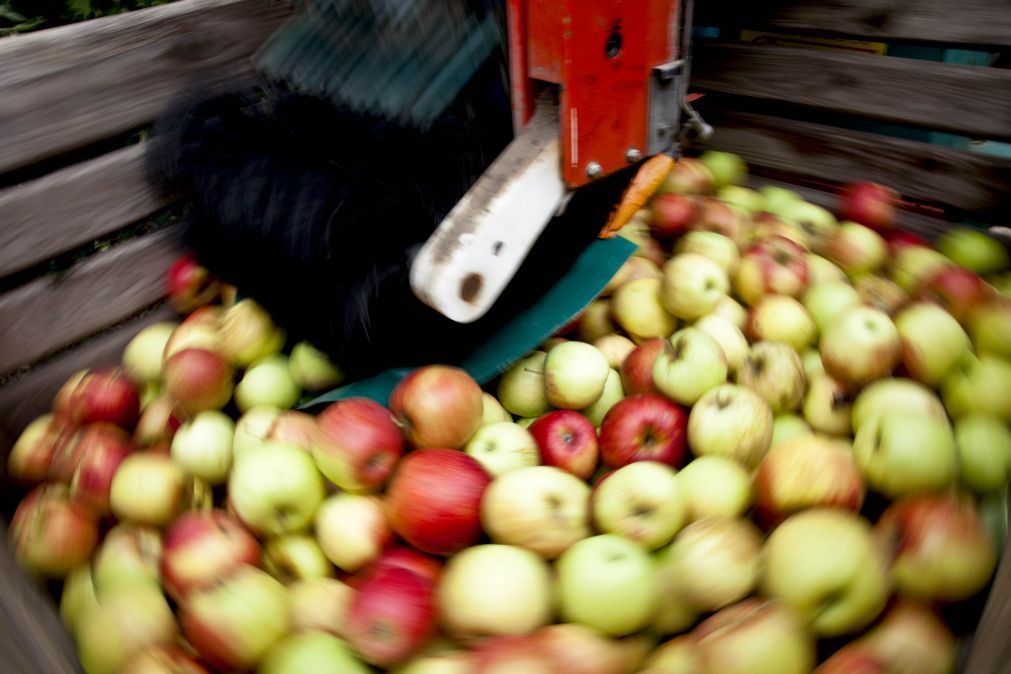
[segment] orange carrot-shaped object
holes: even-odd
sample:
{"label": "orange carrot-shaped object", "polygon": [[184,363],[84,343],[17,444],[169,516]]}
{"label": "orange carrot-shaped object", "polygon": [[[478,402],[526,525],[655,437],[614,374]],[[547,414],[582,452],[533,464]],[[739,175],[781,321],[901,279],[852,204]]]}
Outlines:
{"label": "orange carrot-shaped object", "polygon": [[674,164],[673,158],[665,153],[659,153],[649,158],[641,167],[624,193],[621,201],[612,213],[608,222],[600,233],[600,238],[611,238],[631,219],[634,214],[642,208],[653,195],[670,172]]}

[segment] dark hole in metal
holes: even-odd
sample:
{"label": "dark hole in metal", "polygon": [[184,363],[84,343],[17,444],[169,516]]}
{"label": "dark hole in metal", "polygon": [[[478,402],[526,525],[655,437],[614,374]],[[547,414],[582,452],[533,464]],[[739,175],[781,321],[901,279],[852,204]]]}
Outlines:
{"label": "dark hole in metal", "polygon": [[610,59],[615,59],[620,52],[623,44],[622,37],[618,27],[614,27],[605,44],[605,54]]}
{"label": "dark hole in metal", "polygon": [[492,247],[492,255],[496,256],[500,255],[504,247],[504,242],[500,241],[496,241]]}
{"label": "dark hole in metal", "polygon": [[464,301],[469,303],[474,301],[481,289],[483,282],[483,277],[479,274],[475,273],[471,273],[462,280],[460,288],[460,296]]}

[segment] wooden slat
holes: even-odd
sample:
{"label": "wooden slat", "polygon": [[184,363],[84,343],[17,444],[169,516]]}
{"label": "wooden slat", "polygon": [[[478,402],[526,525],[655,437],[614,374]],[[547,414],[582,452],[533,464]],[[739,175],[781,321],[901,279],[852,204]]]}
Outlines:
{"label": "wooden slat", "polygon": [[956,65],[900,58],[787,47],[697,42],[692,71],[692,88],[813,107],[831,111],[868,117],[880,121],[909,124],[991,140],[1011,140],[1011,71],[993,68]]}
{"label": "wooden slat", "polygon": [[706,109],[706,119],[717,129],[708,147],[738,153],[750,164],[798,175],[844,183],[859,180],[869,180],[892,186],[902,194],[922,201],[956,208],[995,222],[1006,221],[1011,211],[1011,192],[1006,188],[1011,182],[1011,160],[960,151],[929,144],[758,114],[717,111]]}
{"label": "wooden slat", "polygon": [[984,611],[973,637],[973,642],[965,669],[965,674],[1007,674],[1011,669],[1011,640],[1007,639],[1011,624],[1011,601],[1007,601],[1011,594],[1011,536],[1005,540],[1004,549]]}
{"label": "wooden slat", "polygon": [[154,187],[145,177],[142,164],[145,145],[140,143],[58,171],[36,180],[0,191],[0,216],[4,225],[0,230],[0,277],[26,268],[85,243],[102,237],[169,205],[174,199]]}
{"label": "wooden slat", "polygon": [[0,40],[0,173],[138,127],[154,119],[168,99],[198,77],[235,77],[250,70],[251,55],[289,12],[289,4],[278,0],[182,0],[176,3]]}
{"label": "wooden slat", "polygon": [[696,3],[696,25],[730,25],[787,32],[815,32],[871,39],[951,44],[965,47],[980,46],[1011,46],[1011,13],[1006,0],[964,0],[954,3],[949,0],[779,0],[710,0]]}
{"label": "wooden slat", "polygon": [[161,299],[164,294],[164,274],[179,252],[178,228],[171,228],[134,239],[88,258],[58,279],[46,277],[31,282],[0,297],[0,371],[7,371],[33,362],[131,316]]}

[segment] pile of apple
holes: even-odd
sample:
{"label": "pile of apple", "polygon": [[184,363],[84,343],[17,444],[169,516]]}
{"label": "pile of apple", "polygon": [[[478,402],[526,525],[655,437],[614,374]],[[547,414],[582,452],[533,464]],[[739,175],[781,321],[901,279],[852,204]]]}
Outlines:
{"label": "pile of apple", "polygon": [[29,424],[9,456],[8,475],[27,490],[10,524],[10,542],[22,568],[56,587],[62,617],[88,674],[257,671],[268,674],[646,674],[941,673],[954,671],[960,626],[946,624],[943,610],[985,593],[998,561],[998,539],[986,526],[981,505],[1005,492],[1011,472],[1011,303],[1004,294],[1007,251],[985,235],[959,227],[932,244],[895,228],[895,193],[874,184],[855,184],[842,196],[839,217],[785,189],[740,187],[747,168],[736,156],[714,152],[679,162],[647,207],[622,231],[639,249],[579,318],[483,389],[464,371],[440,364],[418,368],[401,381],[385,404],[357,397],[330,404],[314,416],[292,409],[305,393],[333,387],[342,377],[339,368],[306,342],[287,349],[284,333],[252,299],[241,299],[187,257],[169,272],[170,298],[184,317],[143,329],[125,349],[121,366],[77,373],[57,395],[50,413]]}

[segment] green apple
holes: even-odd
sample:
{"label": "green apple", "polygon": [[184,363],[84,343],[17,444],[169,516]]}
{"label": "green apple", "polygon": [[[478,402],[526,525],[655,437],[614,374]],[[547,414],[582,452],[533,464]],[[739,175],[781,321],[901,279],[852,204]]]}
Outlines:
{"label": "green apple", "polygon": [[513,421],[513,417],[491,393],[483,392],[482,396],[483,402],[483,406],[482,425],[505,421]]}
{"label": "green apple", "polygon": [[591,405],[601,397],[608,376],[611,370],[606,358],[598,349],[590,344],[576,341],[569,341],[553,347],[547,354],[544,364],[544,383],[547,400],[552,406],[563,409],[582,409]]}
{"label": "green apple", "polygon": [[658,265],[650,260],[639,256],[633,256],[628,259],[619,269],[600,293],[600,297],[610,297],[618,287],[632,280],[639,278],[660,278],[662,274]]}
{"label": "green apple", "polygon": [[828,241],[825,250],[825,255],[852,277],[875,272],[885,263],[888,255],[888,245],[882,236],[869,227],[853,222],[843,222]]}
{"label": "green apple", "polygon": [[940,236],[936,243],[937,250],[959,265],[981,275],[988,275],[1006,270],[1010,263],[1007,249],[997,240],[982,231],[965,227],[958,227],[949,230]]}
{"label": "green apple", "polygon": [[377,559],[386,545],[394,536],[386,516],[384,503],[376,496],[345,493],[338,493],[328,497],[315,511],[315,535],[325,556],[339,568],[348,572],[355,572]]}
{"label": "green apple", "polygon": [[750,506],[752,500],[751,479],[749,474],[740,463],[729,458],[721,456],[699,456],[687,464],[676,476],[686,505],[688,522],[712,516],[735,517],[742,515]]}
{"label": "green apple", "polygon": [[761,194],[755,190],[744,187],[734,184],[728,184],[717,190],[716,197],[720,200],[727,204],[739,207],[750,215],[757,213],[764,210],[765,201]]}
{"label": "green apple", "polygon": [[673,250],[676,255],[691,253],[703,255],[717,264],[728,277],[735,272],[740,261],[740,252],[735,242],[728,237],[716,232],[698,230],[687,232],[679,238]]}
{"label": "green apple", "polygon": [[190,473],[213,485],[222,484],[227,478],[232,462],[235,424],[229,416],[217,410],[201,411],[194,417],[182,424],[173,437],[170,450],[172,458]]}
{"label": "green apple", "polygon": [[845,272],[835,264],[826,258],[813,253],[808,253],[806,257],[809,273],[809,287],[813,287],[826,283],[836,282],[849,283],[849,280]]}
{"label": "green apple", "polygon": [[810,349],[806,349],[801,355],[806,379],[810,380],[821,374],[825,374],[824,368],[819,351],[814,348]]}
{"label": "green apple", "polygon": [[966,328],[978,353],[987,353],[1007,359],[1011,358],[1011,300],[1004,298],[992,298],[976,304],[969,312],[964,320]]}
{"label": "green apple", "polygon": [[910,293],[903,289],[897,284],[885,277],[876,275],[865,275],[854,279],[854,286],[857,290],[864,304],[872,308],[880,310],[890,316],[894,315],[910,301]]}
{"label": "green apple", "polygon": [[861,391],[854,401],[852,408],[852,425],[854,432],[858,432],[864,425],[883,416],[907,413],[920,415],[937,419],[947,419],[947,414],[941,401],[935,393],[919,382],[904,378],[889,378],[874,382]]}
{"label": "green apple", "polygon": [[699,619],[701,611],[688,601],[686,584],[681,577],[674,572],[674,568],[666,563],[668,547],[654,554],[656,565],[655,586],[654,591],[657,597],[657,605],[652,619],[648,627],[651,631],[663,636],[681,633],[692,627]]}
{"label": "green apple", "polygon": [[901,338],[903,363],[911,377],[931,386],[937,386],[954,366],[961,362],[971,348],[969,337],[956,319],[938,305],[927,303],[916,303],[902,310],[895,318],[895,325]]}
{"label": "green apple", "polygon": [[551,573],[547,562],[534,552],[515,546],[496,544],[484,544],[467,548],[453,556],[444,568],[437,587],[437,608],[439,623],[446,632],[456,637],[501,636],[527,634],[552,622],[555,614]]}
{"label": "green apple", "polygon": [[289,369],[288,357],[280,354],[273,354],[251,364],[235,387],[234,399],[239,410],[244,413],[255,407],[271,406],[287,409],[292,407],[299,399],[301,392]]}
{"label": "green apple", "polygon": [[172,644],[178,637],[176,622],[169,604],[157,585],[138,584],[115,588],[102,593],[98,600],[85,604],[77,618],[74,636],[82,666],[88,674],[117,674],[134,653],[150,646]]}
{"label": "green apple", "polygon": [[780,215],[786,220],[799,224],[807,235],[810,248],[821,255],[827,244],[833,237],[839,226],[837,220],[827,209],[812,203],[801,200],[788,204],[786,210]]}
{"label": "green apple", "polygon": [[722,609],[696,627],[690,635],[701,668],[691,674],[808,674],[814,670],[816,658],[815,640],[804,617],[782,601],[749,598],[737,604]]}
{"label": "green apple", "polygon": [[601,397],[589,407],[581,411],[595,427],[599,427],[610,408],[625,397],[625,393],[620,373],[617,369],[612,368],[608,375]]}
{"label": "green apple", "polygon": [[728,365],[726,357],[718,342],[709,335],[697,328],[689,327],[674,333],[654,360],[652,371],[654,385],[665,396],[682,405],[692,405],[707,391],[724,383],[728,373]]}
{"label": "green apple", "polygon": [[724,384],[708,391],[696,402],[689,415],[687,435],[689,447],[696,456],[709,455],[725,456],[736,460],[749,469],[757,466],[771,445],[773,421],[772,410],[762,397],[745,387],[729,384]]}
{"label": "green apple", "polygon": [[528,430],[511,421],[503,421],[481,426],[464,447],[465,452],[476,460],[493,477],[520,468],[539,465],[540,461],[540,452],[537,443]]}
{"label": "green apple", "polygon": [[692,639],[689,635],[682,635],[666,642],[653,651],[645,662],[639,674],[699,674],[701,670],[701,664]]}
{"label": "green apple", "polygon": [[[960,647],[951,631],[929,604],[899,597],[880,620],[864,635],[853,642],[853,646],[871,654],[878,662],[884,663],[886,672],[917,674],[949,674],[956,670]],[[848,674],[850,670],[836,672],[836,674]],[[910,644],[918,644],[917,648],[910,648]]]}
{"label": "green apple", "polygon": [[725,318],[727,320],[740,330],[744,330],[747,319],[747,311],[740,303],[730,296],[723,296],[710,314]]}
{"label": "green apple", "polygon": [[289,534],[271,539],[264,546],[261,562],[264,569],[278,580],[287,585],[297,580],[334,576],[333,567],[315,538],[308,534]]}
{"label": "green apple", "polygon": [[163,544],[161,533],[153,527],[137,525],[126,522],[120,522],[110,529],[92,558],[92,577],[96,591],[102,594],[114,588],[121,588],[136,584],[158,586]]}
{"label": "green apple", "polygon": [[961,480],[974,491],[982,494],[996,492],[1003,488],[1011,477],[1011,430],[1004,421],[992,415],[976,413],[970,413],[957,418],[954,423],[955,442],[958,452]]}
{"label": "green apple", "polygon": [[316,510],[325,496],[324,481],[310,453],[295,448],[281,445],[267,445],[241,457],[234,465],[228,480],[228,498],[233,511],[254,533],[274,536],[301,531],[309,526]]}
{"label": "green apple", "polygon": [[171,321],[162,321],[147,326],[138,332],[130,341],[124,349],[122,360],[124,369],[131,379],[140,384],[155,382],[161,380],[165,347],[173,331],[178,327],[178,323]]}
{"label": "green apple", "polygon": [[802,360],[796,351],[785,343],[773,341],[759,341],[752,345],[743,364],[736,374],[736,383],[756,393],[769,405],[773,413],[789,412],[798,409],[803,401],[806,383]]}
{"label": "green apple", "polygon": [[806,437],[814,434],[813,430],[801,416],[791,413],[787,413],[774,416],[771,447],[775,447],[778,443],[799,437]]}
{"label": "green apple", "polygon": [[971,412],[989,413],[997,416],[1006,421],[1011,423],[1011,362],[990,354],[983,353],[978,357],[968,356],[955,366],[944,380],[941,387],[942,397],[949,414],[955,418]]}
{"label": "green apple", "polygon": [[878,310],[863,306],[856,306],[843,311],[827,328],[820,341],[820,352],[826,372],[835,378],[849,385],[862,386],[874,380],[887,376],[898,363],[901,356],[901,340],[898,330],[888,315]]}
{"label": "green apple", "polygon": [[[579,318],[578,325],[578,339],[584,342],[591,343],[598,338],[615,332],[616,328],[611,313],[610,299],[602,298],[593,301],[585,308]],[[551,350],[543,346],[545,351]]]}
{"label": "green apple", "polygon": [[182,467],[168,456],[147,452],[136,452],[131,454],[121,463],[112,480],[110,492],[110,503],[113,514],[120,520],[159,527],[167,525],[180,513],[188,507],[194,486],[193,480]]}
{"label": "green apple", "polygon": [[654,461],[637,461],[617,469],[596,487],[592,500],[593,518],[600,532],[620,534],[650,550],[666,545],[685,524],[687,519],[686,506],[675,471],[669,465]]}
{"label": "green apple", "polygon": [[616,333],[610,333],[599,338],[593,341],[593,345],[597,348],[604,354],[608,361],[609,366],[613,369],[620,369],[621,365],[626,357],[635,349],[636,345],[626,336]]}
{"label": "green apple", "polygon": [[726,358],[729,372],[734,373],[741,367],[747,356],[749,348],[748,342],[742,331],[727,319],[715,314],[708,314],[694,323],[693,327],[709,335],[718,343]]}
{"label": "green apple", "polygon": [[891,497],[917,492],[941,489],[954,483],[958,475],[957,454],[953,432],[948,420],[907,413],[895,413],[879,417],[861,426],[854,439],[853,450],[858,465],[869,487]]}
{"label": "green apple", "polygon": [[812,318],[819,332],[824,332],[832,321],[847,309],[861,304],[862,300],[857,290],[847,282],[841,281],[828,281],[812,285],[803,296],[803,304]]}
{"label": "green apple", "polygon": [[443,652],[445,653],[423,654],[414,657],[403,664],[391,670],[391,674],[473,674],[472,659],[469,652]]}
{"label": "green apple", "polygon": [[357,674],[369,674],[371,669],[358,660],[346,642],[332,635],[320,632],[289,635],[273,645],[257,668],[257,674]]}
{"label": "green apple", "polygon": [[93,580],[92,565],[86,563],[77,567],[70,572],[64,580],[60,596],[59,610],[61,623],[72,634],[76,632],[79,617],[87,607],[98,603],[96,586]]}
{"label": "green apple", "polygon": [[340,368],[334,364],[326,354],[308,342],[302,340],[292,348],[288,363],[291,375],[297,387],[306,391],[317,392],[337,386],[344,378],[344,374]]}
{"label": "green apple", "polygon": [[811,621],[814,631],[821,636],[837,636],[853,632],[867,625],[881,613],[890,594],[890,585],[887,563],[883,551],[876,546],[872,538],[870,525],[857,515],[838,510],[817,508],[800,512],[788,518],[771,533],[763,550],[764,573],[761,585],[764,595],[785,601]]}
{"label": "green apple", "polygon": [[347,612],[355,593],[354,589],[336,578],[324,577],[314,577],[294,581],[287,586],[289,601],[289,612],[292,632],[326,632],[339,636],[344,636],[347,623]]}
{"label": "green apple", "polygon": [[676,318],[692,321],[697,319],[713,310],[720,298],[729,291],[729,282],[726,272],[715,262],[706,256],[696,253],[681,253],[673,257],[664,264],[661,291],[661,298],[664,308]]}
{"label": "green apple", "polygon": [[925,279],[930,277],[941,268],[952,263],[950,259],[935,249],[923,246],[903,246],[895,252],[890,263],[889,274],[891,280],[904,291],[908,294],[913,294]]}
{"label": "green apple", "polygon": [[730,185],[739,185],[747,176],[747,166],[741,157],[732,153],[713,150],[707,150],[700,155],[699,160],[712,174],[716,189]]}
{"label": "green apple", "polygon": [[544,365],[547,353],[536,350],[521,358],[502,375],[497,390],[498,399],[506,410],[519,417],[536,418],[552,409],[546,397],[544,378]]}
{"label": "green apple", "polygon": [[803,200],[799,194],[792,190],[779,187],[766,185],[759,188],[759,194],[763,197],[764,203],[764,210],[775,215],[782,217],[784,213],[797,203]]}
{"label": "green apple", "polygon": [[846,387],[840,382],[822,373],[809,381],[802,408],[804,418],[814,431],[830,435],[847,436],[852,433],[852,399]]}
{"label": "green apple", "polygon": [[267,438],[275,421],[282,412],[281,408],[273,406],[261,406],[252,408],[240,416],[235,424],[232,450],[233,460],[237,461],[244,455],[267,444]]}
{"label": "green apple", "polygon": [[284,333],[276,325],[266,310],[251,298],[245,298],[224,310],[217,322],[217,327],[221,340],[222,353],[234,367],[247,367],[256,362],[267,358],[280,351],[284,343]]}
{"label": "green apple", "polygon": [[749,313],[745,329],[752,340],[763,340],[784,343],[797,352],[803,351],[815,342],[818,330],[812,316],[797,299],[785,295],[771,294],[762,297],[754,303]]}
{"label": "green apple", "polygon": [[612,312],[615,320],[634,341],[638,342],[657,337],[668,337],[676,330],[677,320],[665,309],[661,299],[663,282],[660,278],[642,278],[627,282],[616,290],[611,301]]}

